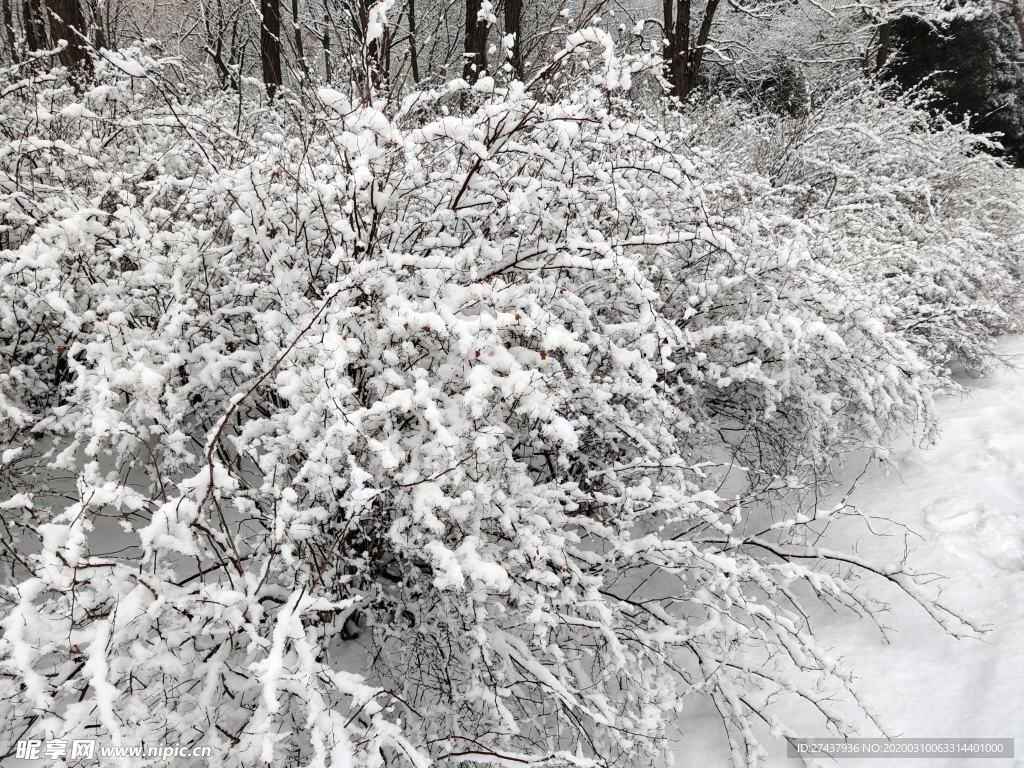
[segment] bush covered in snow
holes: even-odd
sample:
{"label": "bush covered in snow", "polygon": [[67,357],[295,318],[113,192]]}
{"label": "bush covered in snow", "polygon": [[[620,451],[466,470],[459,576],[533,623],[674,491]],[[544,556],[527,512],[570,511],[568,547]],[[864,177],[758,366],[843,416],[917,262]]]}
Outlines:
{"label": "bush covered in snow", "polygon": [[[710,696],[721,712],[737,764],[757,762],[764,733],[791,734],[769,704],[779,693],[808,701],[838,733],[853,733],[872,718],[866,707],[832,702],[852,678],[810,635],[800,600],[816,598],[873,617],[880,607],[849,578],[863,573],[895,583],[951,632],[972,632],[900,565],[879,566],[810,544],[821,520],[852,511],[811,504],[834,460],[857,447],[881,448],[892,430],[934,428],[931,397],[952,358],[982,366],[989,335],[1018,322],[1015,239],[1021,222],[1000,169],[972,149],[975,137],[859,86],[798,120],[748,115],[733,107],[706,116],[643,115],[621,94],[652,60],[617,56],[602,32],[579,33],[530,87],[487,79],[410,96],[396,110],[361,103],[330,89],[253,113],[236,97],[190,95],[165,84],[158,66],[141,78],[115,74],[80,95],[58,74],[20,82],[0,96],[0,383],[3,592],[0,715],[5,732],[214,747],[216,765],[364,765],[472,762],[594,766],[659,761],[687,696]],[[578,74],[547,98],[544,78],[571,60]],[[355,635],[366,648],[367,674],[353,666]]]}
{"label": "bush covered in snow", "polygon": [[[728,119],[722,115],[703,124],[700,138],[717,146],[730,161],[758,171],[760,187],[750,194],[774,201],[774,210],[797,219],[812,231],[807,240],[816,262],[840,267],[871,294],[872,314],[903,339],[939,374],[952,359],[978,374],[991,362],[991,335],[1019,328],[1021,219],[1019,177],[981,151],[989,142],[928,113],[928,94],[898,98],[882,89],[857,84],[835,91],[806,117],[795,119],[769,117],[738,119],[739,129],[713,130]],[[782,217],[778,226],[790,226]]]}

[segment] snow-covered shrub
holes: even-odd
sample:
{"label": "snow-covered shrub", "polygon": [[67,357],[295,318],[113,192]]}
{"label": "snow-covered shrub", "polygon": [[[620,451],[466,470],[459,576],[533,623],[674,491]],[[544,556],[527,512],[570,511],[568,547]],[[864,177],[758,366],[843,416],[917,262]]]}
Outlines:
{"label": "snow-covered shrub", "polygon": [[[593,56],[589,73],[555,101],[481,77],[471,114],[448,114],[466,84],[412,96],[393,114],[325,89],[316,105],[293,103],[245,116],[231,99],[186,100],[150,77],[105,83],[78,97],[58,76],[8,89],[0,102],[0,350],[2,557],[9,574],[2,611],[0,720],[6,733],[214,747],[216,765],[364,765],[478,762],[593,766],[657,762],[687,696],[710,696],[720,709],[737,763],[757,761],[761,720],[774,736],[792,734],[768,704],[780,693],[806,700],[840,733],[854,733],[871,714],[832,699],[852,678],[809,634],[798,592],[871,616],[878,606],[845,577],[852,569],[894,582],[952,632],[966,629],[899,565],[881,567],[809,545],[805,532],[837,510],[790,506],[770,520],[747,511],[800,490],[842,450],[880,442],[891,424],[931,423],[932,370],[893,324],[876,315],[880,290],[847,263],[822,260],[820,229],[755,197],[768,183],[755,173],[692,151],[677,116],[659,127],[617,96],[649,60],[617,57],[600,32],[573,35],[563,56]],[[736,498],[720,499],[718,463],[738,462],[751,476]],[[361,676],[351,646],[360,632],[370,669]]]}
{"label": "snow-covered shrub", "polygon": [[[868,290],[871,314],[912,345],[916,353],[940,374],[954,360],[974,372],[984,371],[990,361],[992,335],[1020,328],[1021,288],[1019,256],[1024,232],[1019,177],[982,150],[988,140],[928,113],[926,95],[896,96],[872,86],[857,84],[841,89],[820,102],[802,119],[742,116],[730,130],[702,131],[700,137],[717,147],[721,161],[758,169],[762,184],[748,193],[762,199],[761,208],[777,210],[779,227],[799,226],[809,232],[809,244],[816,263],[836,266]],[[720,115],[716,129],[728,123]]]}

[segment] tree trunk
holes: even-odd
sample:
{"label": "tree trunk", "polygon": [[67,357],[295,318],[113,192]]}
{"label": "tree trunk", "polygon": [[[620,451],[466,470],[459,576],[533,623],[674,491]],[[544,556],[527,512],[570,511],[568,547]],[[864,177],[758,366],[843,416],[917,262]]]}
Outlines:
{"label": "tree trunk", "polygon": [[685,98],[689,91],[687,77],[690,49],[691,0],[663,0],[664,27],[667,44],[662,55],[666,65],[666,78],[670,85],[670,95],[680,99]]}
{"label": "tree trunk", "polygon": [[408,0],[408,10],[409,40],[411,69],[414,82],[419,85],[420,79],[418,60],[418,55],[416,34],[415,0]]}
{"label": "tree trunk", "polygon": [[68,42],[59,55],[59,59],[75,80],[92,78],[92,62],[86,37],[87,27],[79,0],[50,0],[52,38],[56,41],[63,40]]}
{"label": "tree trunk", "polygon": [[16,43],[13,15],[10,0],[2,0],[2,8],[3,22],[6,40],[11,59],[11,63],[17,63],[19,59]]}
{"label": "tree trunk", "polygon": [[[224,36],[225,32],[222,5],[219,1],[217,5],[217,15],[214,20],[215,24],[211,24],[211,10],[206,2],[199,2],[199,9],[204,27],[206,40],[205,52],[211,57],[217,72],[221,88],[239,90],[239,85],[236,81],[232,71],[224,59]],[[233,63],[233,49],[229,63]]]}
{"label": "tree trunk", "polygon": [[41,0],[23,0],[23,15],[27,50],[32,51],[46,50],[50,47],[46,29],[45,16],[46,10]]}
{"label": "tree trunk", "polygon": [[511,64],[513,77],[521,82],[524,78],[524,70],[522,56],[522,35],[521,30],[522,0],[504,0],[504,11],[505,33],[513,36],[514,40],[509,63]]}
{"label": "tree trunk", "polygon": [[96,49],[104,49],[108,48],[107,32],[109,27],[109,8],[108,10],[107,23],[105,25],[102,13],[101,4],[95,0],[89,0],[89,6],[91,21],[92,42]]}
{"label": "tree trunk", "polygon": [[303,79],[303,84],[310,80],[310,76],[309,69],[305,58],[303,44],[301,28],[299,17],[299,5],[298,0],[292,0],[291,8],[292,12],[292,20],[294,32],[294,37],[296,53]]}
{"label": "tree trunk", "polygon": [[326,1],[324,7],[324,15],[323,19],[324,29],[322,39],[322,47],[324,55],[325,73],[325,82],[330,83],[332,80],[332,70],[330,40],[330,29],[331,19]]}
{"label": "tree trunk", "polygon": [[671,87],[670,95],[676,95],[676,64],[679,53],[678,46],[675,36],[674,12],[675,6],[675,0],[663,0],[663,23],[662,27],[665,40],[665,44],[662,50],[662,58],[665,65],[665,76]]}
{"label": "tree trunk", "polygon": [[263,78],[270,99],[272,100],[282,83],[281,59],[280,24],[280,11],[279,0],[261,0],[261,12],[262,16],[261,33],[261,55]]}
{"label": "tree trunk", "polygon": [[[887,63],[890,52],[891,21],[885,21],[879,28],[879,42],[876,57],[876,71],[882,70]],[[1016,0],[1014,0],[1014,7],[1016,8]]]}
{"label": "tree trunk", "polygon": [[380,89],[387,79],[390,55],[390,26],[385,26],[382,34],[368,43],[365,42],[369,26],[371,7],[376,4],[377,0],[356,0],[356,6],[358,15],[356,28],[357,38],[365,46],[364,79],[365,92],[363,97],[368,101],[372,96],[371,89]]}
{"label": "tree trunk", "polygon": [[489,27],[487,20],[478,18],[482,5],[481,0],[466,0],[465,60],[463,77],[468,83],[472,84],[476,82],[480,74],[486,67],[486,49]]}
{"label": "tree trunk", "polygon": [[698,86],[698,79],[705,49],[708,42],[716,11],[720,0],[709,0],[698,36],[694,46],[688,49],[683,92],[681,99],[687,96]]}
{"label": "tree trunk", "polygon": [[709,0],[697,38],[691,41],[691,0],[663,0],[663,28],[667,42],[662,55],[666,66],[666,77],[670,86],[670,95],[683,100],[696,88],[705,46],[707,45],[719,0]]}

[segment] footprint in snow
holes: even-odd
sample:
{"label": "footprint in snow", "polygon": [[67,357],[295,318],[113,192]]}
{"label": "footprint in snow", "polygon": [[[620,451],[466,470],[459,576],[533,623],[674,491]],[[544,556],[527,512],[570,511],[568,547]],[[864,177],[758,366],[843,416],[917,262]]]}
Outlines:
{"label": "footprint in snow", "polygon": [[955,461],[963,469],[975,473],[981,471],[991,472],[996,471],[1002,474],[1016,470],[1021,464],[1020,460],[1014,455],[994,445],[986,445],[985,447],[979,448],[962,455],[960,459]]}
{"label": "footprint in snow", "polygon": [[986,505],[955,496],[946,496],[928,505],[923,510],[924,522],[936,533],[947,549],[961,556],[975,555],[1004,571],[1017,572],[1024,571],[1024,506],[1005,497],[995,496],[994,503]]}
{"label": "footprint in snow", "polygon": [[998,514],[985,517],[978,524],[973,547],[978,553],[1003,570],[1014,572],[1024,571],[1024,518],[1015,515]]}
{"label": "footprint in snow", "polygon": [[948,496],[939,499],[923,509],[925,523],[934,530],[940,533],[948,533],[965,531],[974,529],[985,514],[985,506],[979,502],[972,503],[955,496]]}

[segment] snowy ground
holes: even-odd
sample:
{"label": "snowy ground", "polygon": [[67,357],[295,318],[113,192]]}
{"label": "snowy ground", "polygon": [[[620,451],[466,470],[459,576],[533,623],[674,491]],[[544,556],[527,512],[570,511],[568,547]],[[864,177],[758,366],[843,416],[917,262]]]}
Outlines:
{"label": "snowy ground", "polygon": [[[840,768],[910,766],[929,768],[1024,766],[1024,339],[1014,338],[1003,342],[1001,350],[1017,359],[1018,370],[1002,370],[990,380],[965,381],[970,395],[941,397],[942,437],[937,445],[927,450],[905,447],[894,453],[900,471],[886,476],[881,469],[870,471],[850,500],[862,511],[903,523],[924,537],[911,539],[910,563],[920,570],[943,574],[943,601],[991,627],[983,640],[957,640],[945,635],[925,614],[907,601],[894,598],[887,625],[893,629],[887,645],[876,629],[852,617],[821,615],[815,629],[819,636],[860,675],[859,691],[895,734],[906,737],[1015,737],[1016,759],[984,759],[844,760],[833,763]],[[678,751],[681,765],[703,768],[729,764],[720,742],[722,729],[710,712],[690,724]],[[885,541],[861,539],[861,554],[885,562],[904,542],[896,537]],[[797,766],[799,761],[786,758],[784,746],[772,745],[768,766]],[[799,734],[808,737],[831,735],[821,730]]]}

